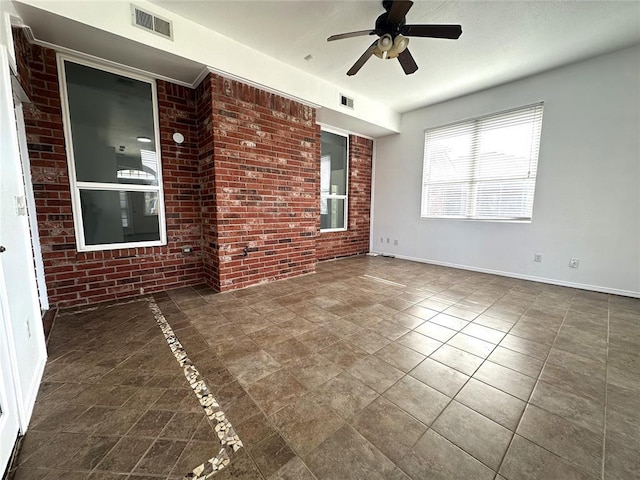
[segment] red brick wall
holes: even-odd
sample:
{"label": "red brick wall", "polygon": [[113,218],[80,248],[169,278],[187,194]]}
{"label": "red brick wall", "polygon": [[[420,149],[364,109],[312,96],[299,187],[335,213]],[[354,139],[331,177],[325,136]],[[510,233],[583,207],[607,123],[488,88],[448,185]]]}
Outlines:
{"label": "red brick wall", "polygon": [[[22,32],[17,30],[15,36],[20,78],[33,103],[24,109],[47,287],[51,305],[59,307],[92,303],[205,282],[222,291],[314,271],[317,260],[362,253],[368,251],[372,141],[350,136],[349,231],[319,235],[319,179],[320,133],[313,108],[212,73],[194,90],[161,81],[157,81],[168,246],[79,253],[76,249],[62,121],[55,51],[29,44]],[[172,134],[177,131],[185,135],[185,142],[179,146],[172,141]],[[194,253],[182,254],[182,246],[191,246]]]}
{"label": "red brick wall", "polygon": [[206,283],[214,289],[219,289],[218,231],[217,218],[216,190],[214,156],[214,131],[212,115],[213,104],[212,95],[212,85],[209,76],[197,87],[195,95],[198,101],[199,162],[201,190],[201,213],[203,237],[203,259]]}
{"label": "red brick wall", "polygon": [[319,188],[319,127],[316,123],[314,109],[299,103],[245,84],[212,74],[209,78],[213,92],[213,109],[215,173],[219,258],[220,290],[224,291],[260,282],[274,280],[314,271],[316,263],[315,241],[319,214],[317,195]]}
{"label": "red brick wall", "polygon": [[[25,106],[25,120],[46,282],[50,304],[59,307],[98,302],[187,285],[202,283],[204,276],[201,253],[200,201],[198,167],[197,123],[193,90],[158,81],[158,92],[168,245],[164,246],[79,253],[76,248],[62,120],[55,51],[29,44],[19,29],[15,34],[21,81],[27,84],[32,104]],[[181,131],[187,140],[178,147],[171,138],[174,131]],[[184,255],[180,248],[185,245],[196,247],[194,253]]]}
{"label": "red brick wall", "polygon": [[373,147],[373,141],[362,137],[349,135],[349,168],[348,191],[348,231],[320,233],[316,244],[318,260],[323,260],[336,258],[369,252],[371,193],[371,182]]}

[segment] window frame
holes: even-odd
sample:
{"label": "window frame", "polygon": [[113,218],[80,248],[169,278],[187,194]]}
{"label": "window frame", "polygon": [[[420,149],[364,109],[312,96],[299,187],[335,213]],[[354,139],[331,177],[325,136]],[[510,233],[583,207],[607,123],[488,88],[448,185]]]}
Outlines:
{"label": "window frame", "polygon": [[[344,211],[343,215],[344,221],[344,227],[336,228],[328,228],[326,229],[320,228],[320,233],[327,233],[348,231],[349,192],[350,160],[350,152],[349,143],[350,136],[348,133],[335,129],[329,127],[321,126],[321,132],[326,132],[346,138],[345,185],[345,195],[336,195],[330,194],[323,197],[322,192],[322,186],[321,169],[320,172],[320,180],[319,184],[320,188],[320,202],[322,202],[322,198],[344,200]],[[320,157],[322,160],[322,140],[321,145]]]}
{"label": "window frame", "polygon": [[[156,79],[129,70],[57,52],[57,65],[65,145],[75,234],[77,251],[83,252],[117,250],[121,249],[150,247],[167,245],[166,219],[162,165],[157,89]],[[65,62],[70,62],[150,84],[153,113],[154,135],[158,170],[157,175],[158,185],[144,185],[140,184],[91,182],[78,181],[76,175],[70,112],[66,76]],[[80,195],[81,190],[87,190],[137,192],[156,192],[159,200],[158,211],[159,240],[106,244],[86,245]]]}
{"label": "window frame", "polygon": [[[422,166],[423,170],[421,178],[421,193],[420,220],[449,220],[498,223],[532,223],[533,219],[533,212],[537,182],[540,146],[542,137],[542,123],[544,112],[544,100],[533,103],[464,119],[440,125],[430,127],[423,129],[423,151]],[[476,123],[489,118],[507,114],[521,110],[530,109],[528,108],[541,107],[540,119],[538,151],[536,154],[536,163],[531,214],[530,217],[512,218],[486,218],[451,216],[428,216],[424,214],[425,210],[425,187],[427,184],[427,162],[426,158],[427,142],[427,133],[430,131],[472,122]],[[473,210],[477,209],[476,199],[478,192],[477,187],[471,191],[466,192],[469,203],[473,203]],[[477,165],[477,160],[474,156],[473,166]],[[478,133],[475,128],[472,135],[476,136]],[[474,182],[467,182],[471,184]]]}

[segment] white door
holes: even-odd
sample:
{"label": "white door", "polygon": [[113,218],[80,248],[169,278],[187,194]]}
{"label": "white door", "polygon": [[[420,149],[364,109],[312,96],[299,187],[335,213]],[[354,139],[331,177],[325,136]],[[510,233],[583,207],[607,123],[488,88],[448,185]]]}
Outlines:
{"label": "white door", "polygon": [[[16,122],[6,46],[0,44],[0,327],[0,473],[4,472],[15,442],[18,432],[26,430],[27,416],[23,392],[29,390],[21,385],[20,369],[33,369],[39,358],[31,353],[39,348],[40,339],[31,335],[30,329],[34,319],[38,320],[37,299],[33,302],[30,298],[36,290],[31,249],[28,233],[28,222],[20,207],[21,201],[24,196],[24,181],[21,169],[18,147]],[[37,391],[39,379],[34,376],[29,389]],[[25,376],[25,385],[30,379]],[[28,342],[25,338],[36,340]],[[31,396],[35,399],[35,392]]]}
{"label": "white door", "polygon": [[[15,377],[15,366],[10,354],[12,347],[10,337],[9,311],[3,267],[3,257],[8,254],[3,237],[6,233],[0,233],[0,474],[4,472],[10,457],[20,426]],[[1,150],[0,169],[5,166],[9,140],[7,132],[13,111],[11,93],[6,91],[6,81],[9,74],[5,47],[0,45],[0,80],[3,86],[0,119]],[[0,184],[0,226],[7,212],[9,207],[3,181]],[[0,228],[0,232],[4,229]]]}
{"label": "white door", "polygon": [[0,291],[0,474],[3,473],[7,465],[15,442],[19,431],[19,420],[17,400],[12,364],[9,352],[8,334],[5,321],[6,319],[5,313],[7,310],[6,299],[3,294],[5,290],[4,277],[2,274],[2,260],[1,256],[8,252],[0,253]]}

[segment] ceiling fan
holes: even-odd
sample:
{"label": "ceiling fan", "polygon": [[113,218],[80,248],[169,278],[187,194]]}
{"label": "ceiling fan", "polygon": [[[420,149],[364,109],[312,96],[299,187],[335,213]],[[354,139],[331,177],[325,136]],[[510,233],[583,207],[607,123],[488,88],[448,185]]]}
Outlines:
{"label": "ceiling fan", "polygon": [[385,0],[381,3],[386,11],[377,18],[374,30],[365,30],[333,35],[326,40],[331,41],[360,36],[376,34],[379,38],[375,41],[371,45],[347,72],[349,76],[355,75],[373,54],[382,59],[388,59],[397,58],[407,76],[413,73],[419,68],[408,49],[409,37],[424,37],[454,39],[458,39],[462,33],[461,25],[431,25],[427,24],[413,25],[406,25],[406,14],[413,5],[413,1],[403,0]]}

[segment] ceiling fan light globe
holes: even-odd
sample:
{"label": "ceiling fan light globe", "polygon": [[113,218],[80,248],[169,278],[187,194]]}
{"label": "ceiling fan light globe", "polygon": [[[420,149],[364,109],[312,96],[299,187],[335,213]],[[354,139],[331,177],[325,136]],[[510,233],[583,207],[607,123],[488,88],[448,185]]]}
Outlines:
{"label": "ceiling fan light globe", "polygon": [[392,38],[389,34],[384,34],[378,41],[378,48],[383,52],[387,52],[394,46],[394,42]]}
{"label": "ceiling fan light globe", "polygon": [[399,54],[402,53],[408,47],[409,39],[400,34],[399,33],[394,40],[394,46],[393,44],[394,49],[398,55]]}

